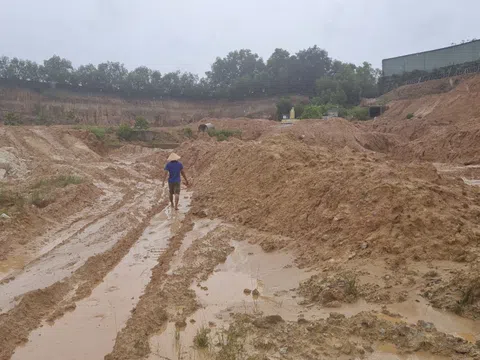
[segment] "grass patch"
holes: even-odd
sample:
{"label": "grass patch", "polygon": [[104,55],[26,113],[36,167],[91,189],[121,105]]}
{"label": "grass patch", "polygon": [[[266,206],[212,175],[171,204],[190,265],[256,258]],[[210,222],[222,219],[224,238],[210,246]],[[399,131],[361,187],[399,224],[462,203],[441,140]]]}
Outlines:
{"label": "grass patch", "polygon": [[214,137],[219,141],[224,141],[233,136],[237,137],[241,136],[242,131],[238,130],[227,130],[229,129],[222,130],[210,129],[209,131],[208,129],[208,134],[210,137]]}
{"label": "grass patch", "polygon": [[192,138],[193,136],[193,130],[191,128],[187,127],[185,128],[183,128],[183,135],[189,138]]}
{"label": "grass patch", "polygon": [[19,193],[4,189],[0,189],[0,213],[6,213],[7,215],[15,212],[23,208],[25,203],[25,199]]}
{"label": "grass patch", "polygon": [[211,330],[205,327],[201,327],[203,328],[198,329],[196,334],[193,340],[194,344],[195,347],[201,349],[205,349],[209,347],[210,341],[209,335]]}
{"label": "grass patch", "polygon": [[246,334],[247,331],[242,323],[238,323],[233,325],[230,329],[223,333],[221,335],[220,343],[222,344],[220,349],[216,356],[216,360],[233,360],[246,359],[244,348],[245,344]]}
{"label": "grass patch", "polygon": [[66,185],[75,184],[79,184],[83,182],[83,180],[81,177],[74,175],[61,175],[53,178],[43,179],[38,181],[34,184],[32,188],[35,189],[43,188],[48,187],[53,187],[62,188],[68,186]]}
{"label": "grass patch", "polygon": [[355,299],[357,298],[359,293],[357,281],[357,277],[354,275],[348,275],[344,277],[345,283],[345,293],[346,295],[354,298]]}
{"label": "grass patch", "polygon": [[82,183],[83,179],[81,177],[74,175],[61,175],[59,176],[50,178],[42,179],[36,182],[32,187],[33,191],[34,190],[30,196],[29,202],[39,208],[43,208],[54,202],[56,200],[52,194],[52,190],[55,188],[63,188],[67,186],[72,184],[74,185]]}

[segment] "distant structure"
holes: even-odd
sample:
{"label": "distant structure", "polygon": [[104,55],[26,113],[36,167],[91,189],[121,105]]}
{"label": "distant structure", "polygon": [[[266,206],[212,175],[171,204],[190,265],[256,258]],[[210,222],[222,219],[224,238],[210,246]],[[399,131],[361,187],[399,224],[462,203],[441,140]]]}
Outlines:
{"label": "distant structure", "polygon": [[214,130],[215,129],[214,125],[210,123],[205,123],[207,124],[200,124],[198,127],[198,132],[206,132],[210,130]]}
{"label": "distant structure", "polygon": [[290,111],[289,117],[290,119],[294,119],[296,118],[295,113],[295,109],[293,106]]}
{"label": "distant structure", "polygon": [[324,114],[323,119],[327,120],[328,119],[339,117],[339,113],[338,108],[333,108],[335,109],[330,109],[327,111],[327,115],[325,115]]}
{"label": "distant structure", "polygon": [[471,62],[480,61],[480,40],[474,40],[469,42],[434,50],[422,52],[382,60],[383,76],[388,77],[394,75],[400,75],[407,72],[412,72],[416,70],[429,72],[439,68]]}

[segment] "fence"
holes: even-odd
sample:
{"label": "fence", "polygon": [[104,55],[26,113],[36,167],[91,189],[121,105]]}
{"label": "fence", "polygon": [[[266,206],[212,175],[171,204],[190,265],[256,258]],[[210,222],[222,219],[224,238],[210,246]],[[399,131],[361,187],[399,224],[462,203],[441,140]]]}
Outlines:
{"label": "fence", "polygon": [[477,73],[480,73],[480,61],[471,62],[462,64],[454,65],[434,70],[430,72],[422,71],[416,71],[399,75],[395,75],[381,78],[379,82],[379,91],[383,94],[401,86],[406,85],[416,84],[432,80],[436,80],[440,79]]}

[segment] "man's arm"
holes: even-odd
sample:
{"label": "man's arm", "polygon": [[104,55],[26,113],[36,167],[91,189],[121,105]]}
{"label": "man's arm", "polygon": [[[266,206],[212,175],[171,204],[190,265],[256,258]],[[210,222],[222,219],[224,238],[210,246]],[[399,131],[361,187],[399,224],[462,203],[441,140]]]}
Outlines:
{"label": "man's arm", "polygon": [[187,186],[189,185],[189,183],[185,173],[183,169],[181,170],[181,174],[184,179]]}
{"label": "man's arm", "polygon": [[165,170],[165,173],[162,185],[162,187],[164,187],[167,180],[169,176],[169,171]]}

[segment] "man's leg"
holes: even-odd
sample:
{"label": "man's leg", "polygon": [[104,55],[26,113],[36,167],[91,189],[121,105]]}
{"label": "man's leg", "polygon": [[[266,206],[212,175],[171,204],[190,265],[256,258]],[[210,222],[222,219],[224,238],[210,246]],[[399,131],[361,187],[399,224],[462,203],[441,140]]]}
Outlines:
{"label": "man's leg", "polygon": [[175,210],[179,210],[178,206],[179,202],[180,194],[180,183],[175,183]]}
{"label": "man's leg", "polygon": [[175,184],[170,183],[168,184],[169,188],[169,198],[171,206],[172,207],[174,207],[174,187],[173,185]]}
{"label": "man's leg", "polygon": [[179,199],[180,195],[179,194],[175,194],[175,210],[179,210],[178,206],[179,202]]}

